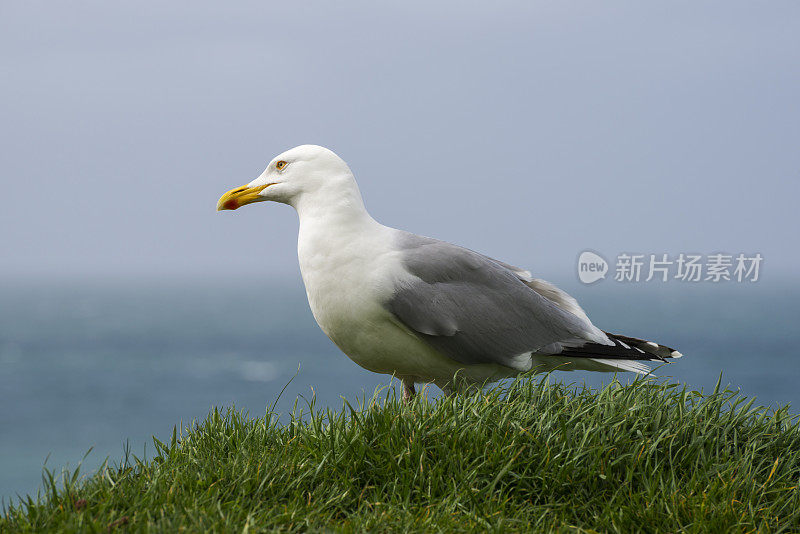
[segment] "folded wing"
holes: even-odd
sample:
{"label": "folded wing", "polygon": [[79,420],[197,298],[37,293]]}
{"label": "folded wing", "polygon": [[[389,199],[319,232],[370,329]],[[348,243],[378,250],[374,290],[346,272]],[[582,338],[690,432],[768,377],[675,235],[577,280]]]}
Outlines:
{"label": "folded wing", "polygon": [[603,346],[615,345],[605,334],[591,323],[572,297],[545,282],[533,288],[522,276],[525,272],[467,249],[444,242],[403,232],[398,243],[404,267],[410,275],[397,285],[393,295],[385,305],[402,324],[415,332],[440,352],[457,361],[466,364],[496,363],[518,370],[529,370],[532,364],[531,354],[557,354],[567,347],[578,347],[588,344]]}

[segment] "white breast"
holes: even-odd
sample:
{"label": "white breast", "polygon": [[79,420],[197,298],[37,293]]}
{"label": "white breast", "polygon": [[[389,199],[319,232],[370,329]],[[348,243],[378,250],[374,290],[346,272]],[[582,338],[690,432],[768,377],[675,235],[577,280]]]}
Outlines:
{"label": "white breast", "polygon": [[399,376],[417,376],[424,380],[452,376],[459,364],[439,354],[398,322],[383,305],[391,295],[396,281],[408,275],[402,267],[397,251],[391,249],[394,229],[377,225],[371,228],[362,228],[357,236],[341,232],[333,233],[324,228],[316,228],[312,225],[302,223],[298,244],[298,256],[310,307],[319,326],[338,347],[357,364],[371,371]]}
{"label": "white breast", "polygon": [[301,271],[312,313],[321,328],[345,353],[351,356],[360,349],[358,341],[369,331],[382,327],[389,317],[382,305],[393,290],[387,271],[387,260],[392,254],[387,240],[390,229],[375,224],[365,228],[339,228],[332,232],[330,226],[317,224],[313,221],[302,221],[298,242],[298,256]]}

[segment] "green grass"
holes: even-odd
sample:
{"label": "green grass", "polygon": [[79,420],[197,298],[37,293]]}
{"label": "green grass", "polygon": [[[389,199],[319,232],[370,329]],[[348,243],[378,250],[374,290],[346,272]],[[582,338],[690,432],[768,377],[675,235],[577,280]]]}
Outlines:
{"label": "green grass", "polygon": [[543,381],[523,381],[469,398],[420,399],[407,407],[391,394],[336,411],[307,410],[280,424],[272,415],[254,420],[235,410],[212,411],[205,420],[175,432],[168,444],[155,440],[155,458],[144,461],[131,456],[120,465],[106,467],[81,482],[76,472],[66,474],[60,484],[48,473],[45,496],[8,507],[0,523],[3,532],[208,531],[245,532],[280,531],[392,531],[691,532],[800,531],[800,429],[786,409],[755,408],[736,392],[721,389],[705,394],[662,382],[638,381],[625,387],[615,383],[599,391]]}

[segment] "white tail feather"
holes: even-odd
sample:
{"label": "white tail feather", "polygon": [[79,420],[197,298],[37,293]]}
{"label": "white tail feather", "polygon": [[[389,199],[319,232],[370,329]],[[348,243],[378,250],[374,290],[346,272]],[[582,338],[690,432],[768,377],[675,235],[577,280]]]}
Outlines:
{"label": "white tail feather", "polygon": [[607,359],[591,358],[594,361],[610,367],[615,370],[634,372],[643,375],[647,375],[651,373],[651,368],[647,365],[638,360]]}

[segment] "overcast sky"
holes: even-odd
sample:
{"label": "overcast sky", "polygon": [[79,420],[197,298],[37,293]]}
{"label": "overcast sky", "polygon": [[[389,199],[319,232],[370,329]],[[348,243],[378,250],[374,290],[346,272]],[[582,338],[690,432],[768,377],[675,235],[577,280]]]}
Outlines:
{"label": "overcast sky", "polygon": [[761,252],[766,273],[794,274],[799,263],[797,210],[800,168],[800,2],[641,2],[399,3],[392,6],[369,2],[45,2],[4,0],[0,5],[0,275],[87,275],[295,276],[297,220],[290,207],[265,203],[219,214],[213,210],[220,193],[254,179],[275,154],[302,143],[322,144],[336,151],[354,169],[370,213],[383,223],[458,243],[545,275],[572,270],[577,254],[588,247],[610,256],[622,251],[665,253]]}

